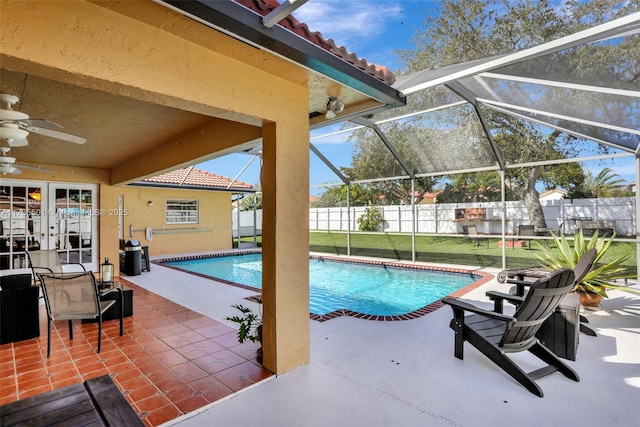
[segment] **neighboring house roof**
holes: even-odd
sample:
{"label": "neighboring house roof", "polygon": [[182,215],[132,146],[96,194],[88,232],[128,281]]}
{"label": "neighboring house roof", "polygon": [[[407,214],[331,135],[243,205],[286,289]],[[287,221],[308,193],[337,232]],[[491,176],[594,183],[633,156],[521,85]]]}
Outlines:
{"label": "neighboring house roof", "polygon": [[565,197],[567,193],[566,191],[559,189],[551,189],[540,193],[539,198],[541,200],[552,200],[561,199]]}
{"label": "neighboring house roof", "polygon": [[188,167],[188,168],[179,169],[139,181],[133,184],[137,186],[169,187],[174,188],[201,189],[205,189],[221,191],[233,191],[254,192],[255,190],[252,185],[202,170]]}
{"label": "neighboring house roof", "polygon": [[[395,75],[386,67],[370,63],[364,59],[358,58],[356,54],[348,52],[344,46],[338,47],[332,39],[325,39],[320,32],[312,32],[305,23],[302,23],[290,15],[280,20],[279,24],[283,27],[305,39],[323,48],[338,57],[362,70],[389,85],[392,85],[396,79]],[[263,16],[265,16],[273,10],[278,7],[280,3],[276,0],[234,0],[238,3],[246,7]]]}

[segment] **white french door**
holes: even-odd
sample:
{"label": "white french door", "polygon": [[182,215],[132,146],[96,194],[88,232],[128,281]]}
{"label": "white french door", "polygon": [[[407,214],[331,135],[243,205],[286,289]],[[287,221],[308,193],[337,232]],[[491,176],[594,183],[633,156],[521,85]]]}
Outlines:
{"label": "white french door", "polygon": [[3,179],[0,188],[0,270],[26,268],[26,257],[25,252],[43,249],[54,249],[58,251],[63,262],[82,263],[87,270],[97,271],[97,256],[98,244],[97,240],[98,218],[95,214],[97,206],[97,185],[89,184],[49,183],[38,181],[31,181]]}
{"label": "white french door", "polygon": [[48,226],[47,247],[58,251],[63,262],[83,264],[87,270],[97,271],[97,232],[98,228],[97,203],[97,185],[86,184],[50,183],[48,187]]}

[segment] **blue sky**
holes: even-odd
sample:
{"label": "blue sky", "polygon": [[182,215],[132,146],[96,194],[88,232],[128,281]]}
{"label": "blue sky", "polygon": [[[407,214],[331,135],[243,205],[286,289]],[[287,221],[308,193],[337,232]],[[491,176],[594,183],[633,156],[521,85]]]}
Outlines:
{"label": "blue sky", "polygon": [[[390,1],[366,0],[311,0],[295,12],[294,16],[300,21],[306,23],[311,31],[318,31],[327,39],[332,39],[339,46],[345,46],[347,50],[372,63],[383,65],[394,71],[401,67],[397,50],[411,48],[412,37],[423,25],[424,14],[423,10],[434,11],[439,7],[439,1],[416,1],[412,0]],[[199,164],[197,168],[228,177],[233,178],[251,161],[251,157],[241,153]],[[338,178],[311,153],[311,184],[318,184],[330,182],[338,182]],[[259,183],[259,160],[255,159],[237,179],[252,184]],[[339,154],[342,159],[337,166],[348,166],[351,157],[348,151],[349,158]],[[326,127],[321,133],[329,132]]]}
{"label": "blue sky", "polygon": [[[298,20],[307,24],[311,31],[319,31],[327,39],[332,39],[339,46],[345,46],[347,50],[372,63],[386,66],[393,71],[398,71],[402,66],[399,57],[398,50],[413,48],[413,37],[421,30],[426,14],[437,14],[441,2],[434,0],[408,0],[390,1],[368,0],[310,0],[293,14]],[[260,160],[244,154],[235,154],[196,165],[197,168],[232,178],[255,185],[259,182]],[[317,148],[337,166],[349,166],[351,155],[351,147],[345,144],[342,138],[336,136],[313,141]],[[635,174],[633,157],[624,159],[591,162],[582,165],[597,174],[603,167],[609,167],[628,182],[634,181]],[[312,186],[327,183],[334,183],[340,180],[311,152],[310,179]],[[312,188],[310,194],[322,192],[321,188]],[[335,129],[325,128],[319,132],[325,134]],[[311,136],[318,135],[315,131]]]}

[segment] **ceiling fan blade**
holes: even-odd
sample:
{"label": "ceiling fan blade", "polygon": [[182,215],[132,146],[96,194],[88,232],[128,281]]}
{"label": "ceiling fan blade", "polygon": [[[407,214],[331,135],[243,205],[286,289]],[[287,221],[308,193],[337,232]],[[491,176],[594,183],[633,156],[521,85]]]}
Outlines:
{"label": "ceiling fan blade", "polygon": [[37,119],[30,119],[22,121],[28,125],[24,127],[27,131],[43,135],[78,144],[83,144],[87,142],[86,138],[59,131],[51,128],[51,127],[55,126],[59,128],[63,127],[55,123],[47,120]]}
{"label": "ceiling fan blade", "polygon": [[29,126],[48,128],[49,129],[58,128],[62,129],[64,127],[50,120],[42,119],[26,119],[24,120],[20,120],[20,124],[25,128]]}
{"label": "ceiling fan blade", "polygon": [[53,173],[53,170],[37,166],[32,166],[21,164],[15,164],[16,167],[21,169],[25,169],[46,173]]}

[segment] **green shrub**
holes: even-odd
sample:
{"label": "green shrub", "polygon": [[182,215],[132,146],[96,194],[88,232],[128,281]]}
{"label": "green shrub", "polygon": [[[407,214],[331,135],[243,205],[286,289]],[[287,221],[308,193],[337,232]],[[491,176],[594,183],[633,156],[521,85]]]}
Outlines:
{"label": "green shrub", "polygon": [[368,207],[365,212],[358,219],[358,225],[360,231],[380,231],[382,224],[383,226],[384,220],[382,214],[379,208],[375,207]]}
{"label": "green shrub", "polygon": [[593,267],[580,283],[576,284],[575,290],[579,292],[589,292],[596,293],[604,297],[608,297],[606,290],[610,289],[626,291],[631,293],[640,294],[637,290],[617,283],[617,280],[634,278],[635,274],[631,273],[623,266],[631,256],[626,254],[608,262],[602,262],[603,257],[612,244],[615,234],[608,239],[604,237],[599,237],[597,230],[590,239],[586,239],[580,229],[575,235],[573,245],[562,233],[559,237],[552,233],[556,248],[541,248],[544,254],[536,256],[542,261],[545,268],[552,270],[564,267],[574,268],[584,253],[595,247],[598,252]]}

